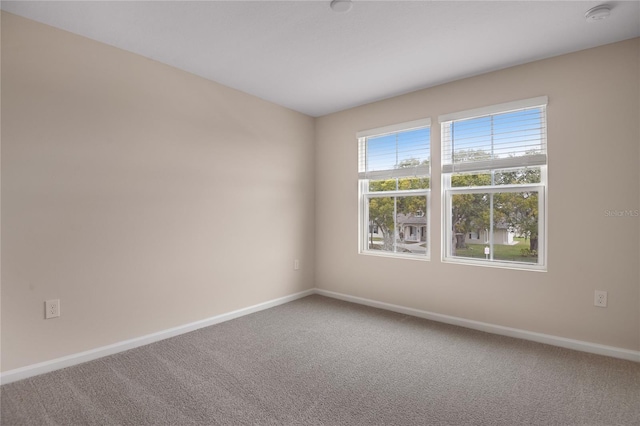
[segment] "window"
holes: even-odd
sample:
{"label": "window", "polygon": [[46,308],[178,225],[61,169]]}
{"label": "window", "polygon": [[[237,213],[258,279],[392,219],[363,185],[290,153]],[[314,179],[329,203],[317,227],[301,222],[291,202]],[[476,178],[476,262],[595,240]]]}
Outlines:
{"label": "window", "polygon": [[429,251],[429,239],[427,235],[429,212],[430,164],[430,119],[424,119],[402,124],[375,129],[358,133],[359,155],[359,190],[360,210],[359,241],[360,253],[426,259]]}
{"label": "window", "polygon": [[443,231],[443,261],[487,264],[498,266],[532,269],[546,269],[545,236],[545,215],[547,180],[546,121],[546,96],[447,115],[440,117],[442,145]]}

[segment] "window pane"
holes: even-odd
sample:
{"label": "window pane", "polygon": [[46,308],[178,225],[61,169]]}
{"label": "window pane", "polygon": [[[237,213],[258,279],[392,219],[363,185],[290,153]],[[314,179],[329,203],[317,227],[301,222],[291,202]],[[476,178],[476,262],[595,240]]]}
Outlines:
{"label": "window pane", "polygon": [[397,177],[392,179],[380,180],[369,180],[369,191],[372,192],[395,191],[398,189],[397,186],[398,181]]}
{"label": "window pane", "polygon": [[507,192],[494,194],[494,260],[534,263],[538,263],[538,197],[538,192]]}
{"label": "window pane", "polygon": [[408,196],[404,197],[397,197],[397,210],[396,223],[398,231],[397,251],[401,252],[419,254],[426,254],[427,240],[427,207],[426,196]]}
{"label": "window pane", "polygon": [[359,165],[368,173],[383,171],[388,171],[391,173],[404,169],[428,169],[430,161],[430,127],[422,128],[378,136],[367,137],[366,142],[364,164]]}
{"label": "window pane", "polygon": [[468,187],[491,186],[540,183],[541,170],[540,167],[532,167],[528,168],[523,168],[500,170],[495,170],[492,183],[491,171],[473,173],[457,173],[451,175],[451,187]]}
{"label": "window pane", "polygon": [[[476,194],[454,194],[451,201],[452,205],[452,215],[451,256],[456,257],[484,259],[513,262],[538,263],[538,192],[521,192],[486,193]],[[493,201],[493,218],[489,215]],[[488,248],[488,255],[484,250]]]}
{"label": "window pane", "polygon": [[541,171],[540,167],[531,167],[529,168],[524,168],[504,170],[499,170],[495,172],[494,179],[495,185],[525,184],[536,183],[541,183]]}
{"label": "window pane", "polygon": [[443,124],[444,156],[444,164],[455,164],[499,159],[503,158],[535,156],[546,152],[545,139],[546,128],[544,107],[536,107],[479,117],[457,120]]}
{"label": "window pane", "polygon": [[403,178],[399,179],[398,184],[399,189],[401,190],[424,189],[428,189],[430,186],[430,178],[426,177],[414,177],[412,178]]}
{"label": "window pane", "polygon": [[451,187],[468,187],[487,186],[491,186],[491,175],[489,171],[485,173],[471,173],[451,174]]}
{"label": "window pane", "polygon": [[368,232],[367,245],[368,249],[397,253],[426,255],[427,237],[427,207],[426,196],[377,197],[368,199]]}
{"label": "window pane", "polygon": [[452,194],[451,205],[452,218],[451,216],[452,232],[449,236],[451,239],[451,256],[455,257],[476,258],[483,259],[487,258],[484,252],[485,247],[489,245],[490,215],[490,194],[486,193],[480,193],[478,194]]}
{"label": "window pane", "polygon": [[396,168],[414,168],[420,165],[428,166],[430,161],[429,153],[430,145],[430,128],[423,128],[402,132],[397,134],[397,144],[398,154]]}
{"label": "window pane", "polygon": [[430,185],[430,177],[414,177],[410,178],[397,178],[381,180],[369,180],[369,192],[380,192],[402,190],[428,189]]}
{"label": "window pane", "polygon": [[378,198],[370,198],[368,201],[369,221],[368,243],[368,249],[394,252],[395,240],[394,242],[395,226],[394,216],[395,210],[395,197],[382,197]]}
{"label": "window pane", "polygon": [[531,155],[545,151],[543,135],[543,131],[546,126],[543,120],[543,113],[541,108],[528,109],[500,114],[493,117],[493,129],[494,134],[493,147],[493,151],[495,156],[499,157],[512,155],[521,156]]}
{"label": "window pane", "polygon": [[398,163],[397,147],[395,134],[366,138],[366,170],[369,171],[384,170],[395,169]]}

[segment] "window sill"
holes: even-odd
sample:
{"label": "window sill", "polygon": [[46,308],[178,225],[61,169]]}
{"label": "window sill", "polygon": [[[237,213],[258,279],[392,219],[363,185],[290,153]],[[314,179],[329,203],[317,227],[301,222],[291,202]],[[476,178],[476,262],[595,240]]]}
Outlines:
{"label": "window sill", "polygon": [[382,252],[378,250],[363,250],[359,251],[359,255],[365,255],[369,256],[390,258],[397,259],[415,260],[420,261],[430,261],[430,257],[428,255],[422,255],[410,254],[387,252]]}
{"label": "window sill", "polygon": [[514,270],[540,272],[547,272],[547,268],[546,265],[530,264],[526,263],[512,262],[488,261],[482,260],[475,260],[467,258],[445,258],[441,261],[446,264],[457,264],[478,267],[484,267]]}

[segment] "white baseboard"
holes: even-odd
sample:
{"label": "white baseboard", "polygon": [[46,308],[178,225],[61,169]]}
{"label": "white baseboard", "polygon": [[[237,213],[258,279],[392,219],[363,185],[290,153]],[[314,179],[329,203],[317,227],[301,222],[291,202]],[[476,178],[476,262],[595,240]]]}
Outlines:
{"label": "white baseboard", "polygon": [[213,325],[283,304],[314,294],[418,317],[496,334],[528,340],[585,352],[628,360],[640,362],[640,351],[636,351],[586,342],[481,322],[405,307],[316,288],[297,293],[195,322],[154,333],[86,351],[0,373],[0,384],[5,384],[79,364],[155,342]]}
{"label": "white baseboard", "polygon": [[205,327],[213,325],[273,307],[314,294],[316,289],[311,289],[305,291],[286,296],[202,320],[154,333],[86,351],[39,363],[7,371],[0,374],[0,384],[5,384],[64,368],[79,364],[155,342],[186,333]]}
{"label": "white baseboard", "polygon": [[358,297],[315,288],[315,293],[324,296],[408,315],[445,323],[482,331],[556,346],[590,353],[633,361],[640,362],[640,351],[636,351],[555,336],[475,321],[462,318],[439,314]]}

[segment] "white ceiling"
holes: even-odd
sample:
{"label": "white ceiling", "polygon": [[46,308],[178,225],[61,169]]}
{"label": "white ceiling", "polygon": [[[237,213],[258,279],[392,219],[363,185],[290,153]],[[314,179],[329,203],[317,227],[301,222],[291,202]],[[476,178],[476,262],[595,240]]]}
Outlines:
{"label": "white ceiling", "polygon": [[586,23],[584,12],[605,1],[354,1],[352,11],[339,15],[329,8],[330,1],[263,1],[164,1],[160,2],[92,1],[58,2],[2,1],[3,10],[100,41],[170,65],[312,116],[319,116],[404,93],[519,64],[640,36],[640,1],[609,1],[613,7],[610,18],[602,22]]}

